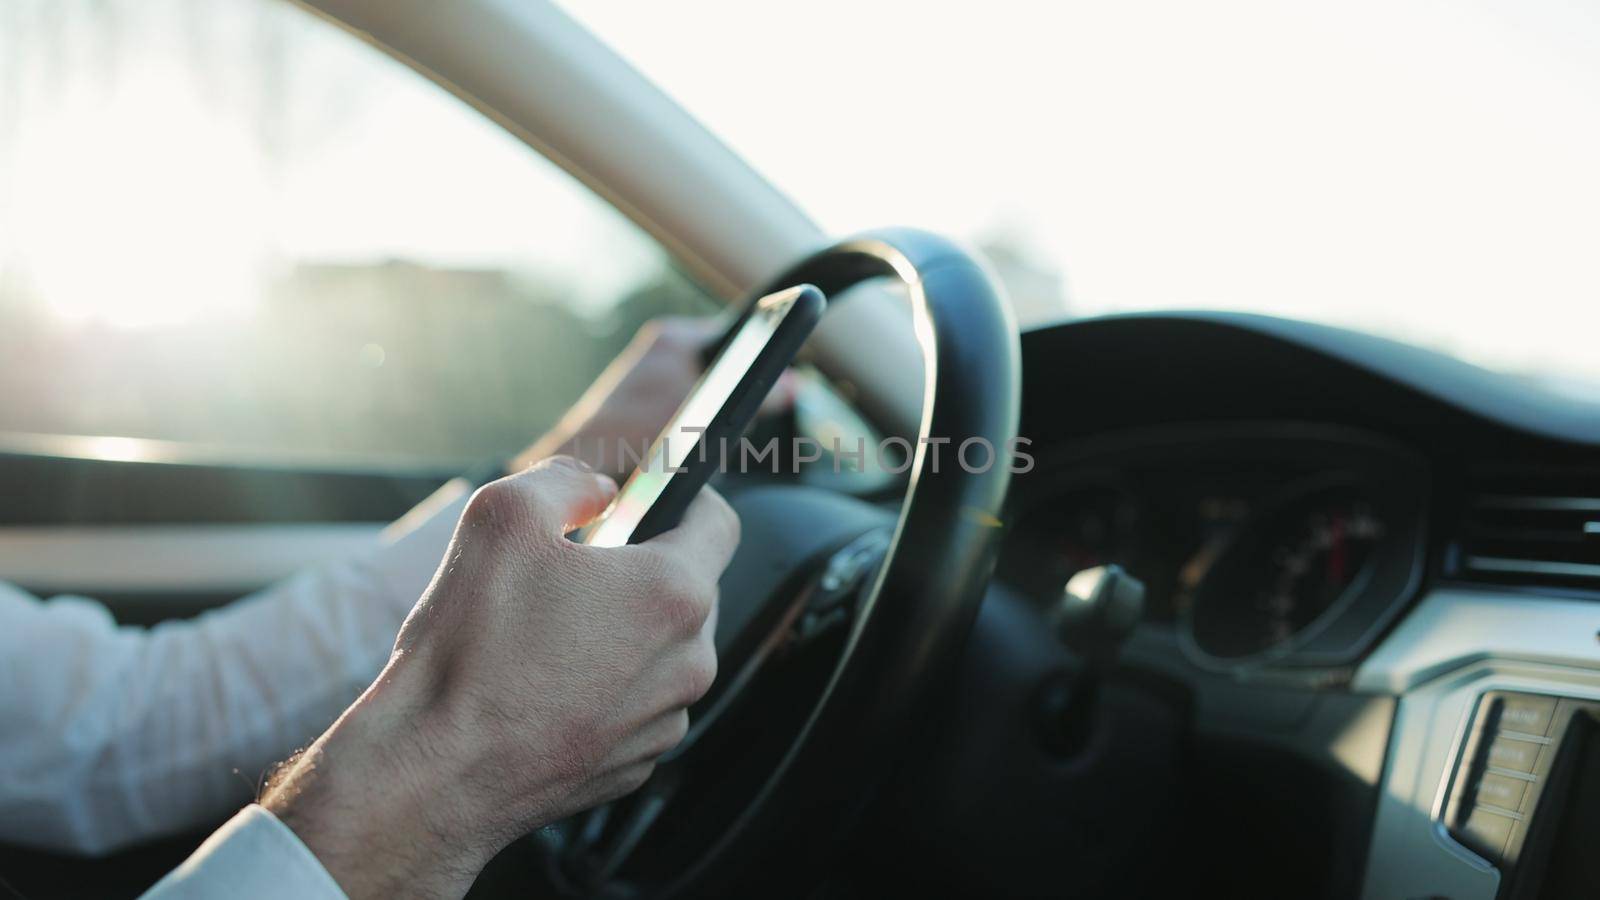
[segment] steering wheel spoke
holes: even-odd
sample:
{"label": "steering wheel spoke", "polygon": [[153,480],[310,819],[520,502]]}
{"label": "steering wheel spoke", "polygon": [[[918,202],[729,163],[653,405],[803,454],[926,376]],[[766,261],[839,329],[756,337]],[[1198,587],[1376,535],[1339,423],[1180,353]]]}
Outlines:
{"label": "steering wheel spoke", "polygon": [[789,633],[789,647],[795,649],[805,647],[847,626],[856,614],[858,601],[880,566],[889,548],[892,537],[892,529],[882,527],[866,532],[833,554],[829,559],[820,577],[806,592],[803,609]]}

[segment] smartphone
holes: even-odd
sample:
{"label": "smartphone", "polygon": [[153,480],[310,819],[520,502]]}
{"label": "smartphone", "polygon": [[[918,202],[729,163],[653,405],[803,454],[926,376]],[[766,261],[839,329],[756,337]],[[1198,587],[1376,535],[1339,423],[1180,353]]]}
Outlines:
{"label": "smartphone", "polygon": [[602,516],[575,536],[581,543],[597,546],[616,546],[644,541],[676,526],[689,504],[725,460],[739,459],[738,442],[778,377],[786,369],[819,320],[827,304],[821,292],[813,285],[799,285],[760,298],[742,315],[719,344],[706,369],[672,419],[651,446]]}

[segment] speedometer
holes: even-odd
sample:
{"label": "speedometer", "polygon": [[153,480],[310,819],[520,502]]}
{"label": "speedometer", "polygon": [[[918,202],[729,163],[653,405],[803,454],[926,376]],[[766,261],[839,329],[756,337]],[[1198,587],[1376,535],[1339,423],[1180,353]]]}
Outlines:
{"label": "speedometer", "polygon": [[1271,658],[1289,652],[1309,640],[1355,598],[1372,578],[1378,551],[1389,530],[1373,501],[1356,484],[1326,483],[1299,491],[1244,527],[1197,584],[1189,609],[1187,632],[1194,650],[1215,660],[1238,661],[1254,657]]}

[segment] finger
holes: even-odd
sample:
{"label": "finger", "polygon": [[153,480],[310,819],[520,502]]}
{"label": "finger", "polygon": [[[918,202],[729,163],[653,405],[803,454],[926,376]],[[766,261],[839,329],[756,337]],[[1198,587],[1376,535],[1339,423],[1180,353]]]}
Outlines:
{"label": "finger", "polygon": [[630,762],[652,761],[669,752],[679,745],[687,733],[690,724],[687,709],[679,708],[658,715],[622,740],[616,751],[616,758]]}
{"label": "finger", "polygon": [[705,574],[713,581],[726,569],[738,544],[740,533],[738,516],[724,498],[712,488],[705,486],[690,505],[678,526],[645,542],[642,546],[653,548],[670,558],[685,564],[693,571]]}
{"label": "finger", "polygon": [[628,713],[631,718],[641,720],[692,707],[703,699],[714,685],[719,673],[719,658],[709,641],[696,634],[673,642],[648,674],[635,683],[628,701]]}
{"label": "finger", "polygon": [[585,463],[568,456],[555,456],[544,460],[507,479],[526,500],[543,527],[565,534],[592,521],[606,509],[618,490],[616,482],[608,476],[596,472]]}

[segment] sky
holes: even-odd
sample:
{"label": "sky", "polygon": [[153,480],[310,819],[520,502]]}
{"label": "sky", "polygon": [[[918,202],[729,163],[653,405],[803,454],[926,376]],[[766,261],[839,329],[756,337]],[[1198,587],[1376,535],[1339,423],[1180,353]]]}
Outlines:
{"label": "sky", "polygon": [[[1348,325],[1438,346],[1487,365],[1600,382],[1600,165],[1600,7],[1549,0],[1349,0],[1336,4],[1184,0],[750,3],[737,0],[575,0],[562,5],[654,80],[833,233],[906,223],[973,239],[1004,232],[1021,240],[1037,264],[1063,273],[1073,314],[1188,307],[1240,308]],[[27,271],[61,315],[142,326],[252,306],[270,268],[298,261],[409,258],[441,265],[498,266],[571,280],[579,302],[601,303],[658,260],[631,227],[511,138],[402,66],[277,0],[12,0],[0,15],[0,267]],[[118,42],[93,17],[113,10]]]}

